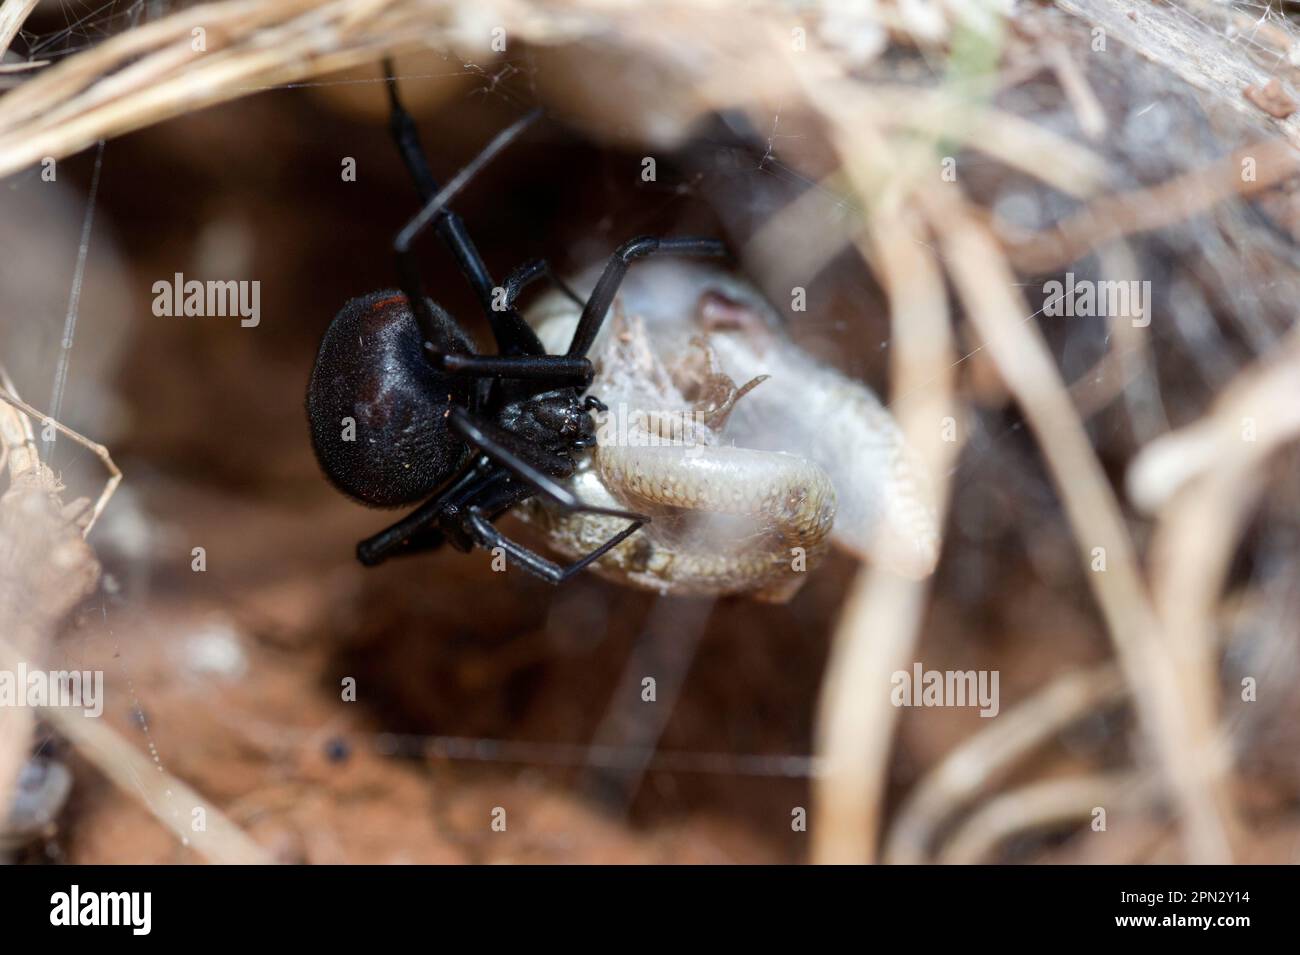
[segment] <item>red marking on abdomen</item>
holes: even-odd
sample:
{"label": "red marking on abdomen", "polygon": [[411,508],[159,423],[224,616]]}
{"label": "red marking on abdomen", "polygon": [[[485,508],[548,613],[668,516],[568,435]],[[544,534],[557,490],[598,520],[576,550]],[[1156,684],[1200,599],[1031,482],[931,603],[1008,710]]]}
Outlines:
{"label": "red marking on abdomen", "polygon": [[406,298],[404,295],[395,295],[374,302],[371,307],[371,312],[376,312],[388,306],[396,303],[405,302]]}

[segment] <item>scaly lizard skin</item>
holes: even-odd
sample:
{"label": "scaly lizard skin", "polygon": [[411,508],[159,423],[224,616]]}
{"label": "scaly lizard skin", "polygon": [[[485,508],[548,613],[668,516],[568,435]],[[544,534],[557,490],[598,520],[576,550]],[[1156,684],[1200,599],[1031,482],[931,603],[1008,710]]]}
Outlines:
{"label": "scaly lizard skin", "polygon": [[[644,355],[602,370],[591,391],[616,409],[609,396],[624,393],[630,408],[663,408],[662,391],[634,391],[633,382],[653,379],[656,365],[669,365],[680,380],[699,374],[699,350],[689,343],[706,335],[712,362],[739,379],[766,378],[735,404],[723,440],[755,453],[781,452],[817,466],[831,479],[837,504],[831,539],[838,547],[907,577],[924,577],[933,571],[941,542],[926,475],[905,442],[893,417],[869,387],[810,357],[790,340],[778,315],[754,288],[726,271],[693,263],[646,262],[629,271],[616,305],[643,323]],[[563,353],[576,324],[578,307],[556,292],[541,298],[527,314],[549,351]],[[610,499],[599,475],[582,472],[574,488],[592,502]],[[609,320],[590,353],[598,358],[608,353],[618,322]],[[677,574],[672,592],[690,592],[686,573]],[[610,469],[619,489],[627,482],[626,470]],[[590,290],[591,276],[574,284],[580,293]],[[591,547],[600,542],[595,535],[582,537]]]}
{"label": "scaly lizard skin", "polygon": [[[575,492],[588,503],[628,508],[651,514],[655,520],[592,567],[599,575],[630,585],[667,594],[750,594],[758,599],[779,602],[792,597],[826,549],[835,511],[835,491],[822,468],[796,455],[722,445],[724,427],[733,410],[764,382],[760,376],[740,388],[718,368],[714,353],[701,338],[694,343],[703,361],[686,361],[670,370],[653,353],[642,322],[614,317],[617,333],[597,351],[597,376],[591,388],[609,407],[596,416],[598,445],[570,481]],[[624,528],[625,521],[599,515],[568,514],[535,498],[519,515],[543,529],[553,549],[576,559]]]}

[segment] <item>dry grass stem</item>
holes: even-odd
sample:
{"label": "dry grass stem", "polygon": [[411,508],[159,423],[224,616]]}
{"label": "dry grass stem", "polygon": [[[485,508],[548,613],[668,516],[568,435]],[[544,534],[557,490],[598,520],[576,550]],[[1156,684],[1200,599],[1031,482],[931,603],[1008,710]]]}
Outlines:
{"label": "dry grass stem", "polygon": [[1118,772],[1084,777],[1049,780],[1032,784],[997,796],[980,806],[958,829],[945,844],[936,861],[942,864],[974,864],[987,860],[1001,843],[1013,836],[1037,829],[1047,829],[1091,819],[1097,809],[1135,814],[1153,807],[1159,790],[1139,772]]}
{"label": "dry grass stem", "polygon": [[[57,629],[71,607],[95,588],[100,566],[83,539],[122,477],[105,448],[52,421],[58,430],[95,451],[110,471],[110,478],[89,518],[82,508],[61,505],[58,479],[39,458],[30,421],[47,419],[16,396],[8,375],[0,367],[0,438],[10,487],[0,500],[0,666],[14,673],[20,664],[41,667],[48,658]],[[182,841],[213,862],[268,862],[267,854],[194,791],[134,749],[111,727],[75,708],[45,706],[41,715],[126,793],[138,797],[154,815]],[[35,714],[30,707],[0,707],[0,821],[10,805],[13,784],[28,755]],[[195,808],[205,811],[206,832],[192,830]]]}
{"label": "dry grass stem", "polygon": [[1040,692],[1006,711],[986,729],[964,741],[914,786],[895,818],[885,850],[885,862],[897,864],[916,864],[928,861],[942,826],[1016,766],[1017,762],[1065,728],[1089,715],[1121,704],[1127,688],[1119,672],[1111,665],[1092,670],[1070,673],[1056,679]]}
{"label": "dry grass stem", "polygon": [[1019,272],[1042,274],[1063,268],[1087,255],[1092,250],[1129,235],[1157,230],[1191,218],[1232,197],[1256,195],[1296,175],[1300,168],[1300,154],[1286,141],[1272,140],[1245,146],[1227,157],[1149,188],[1097,198],[1087,207],[1042,233],[1011,243],[1007,254]]}
{"label": "dry grass stem", "polygon": [[1205,760],[1217,747],[1209,726],[1188,716],[1198,711],[1205,680],[1175,665],[1167,654],[1169,645],[1141,580],[1135,552],[1118,505],[1036,325],[1024,318],[1030,314],[1016,290],[1016,281],[1000,248],[986,228],[954,203],[942,220],[942,241],[958,291],[969,316],[1022,408],[1042,448],[1071,523],[1084,567],[1095,568],[1100,557],[1105,570],[1089,570],[1087,576],[1107,623],[1124,673],[1136,695],[1138,712],[1181,817],[1185,848],[1190,861],[1219,862],[1230,859],[1231,803],[1223,783],[1221,766]]}
{"label": "dry grass stem", "polygon": [[[890,675],[910,663],[928,592],[927,582],[902,578],[882,569],[867,567],[859,571],[836,630],[819,704],[817,747],[821,771],[814,782],[814,861],[833,863],[875,861],[881,827],[884,784],[898,713],[888,693]],[[948,469],[958,444],[941,440],[944,418],[952,413],[952,346],[944,284],[939,267],[918,233],[918,223],[899,209],[880,209],[873,218],[870,242],[863,254],[875,261],[890,297],[892,326],[895,337],[895,393],[909,398],[894,405],[903,433],[923,463],[922,472],[933,476],[932,502],[937,515],[946,509]]]}
{"label": "dry grass stem", "polygon": [[28,17],[35,8],[38,0],[5,0],[0,6],[0,58],[8,50],[14,38]]}
{"label": "dry grass stem", "polygon": [[[60,422],[49,418],[13,394],[11,383],[6,381],[0,384],[0,400],[21,412],[33,421],[47,422],[58,431],[89,450],[99,458],[109,475],[82,530],[83,537],[88,535],[105,508],[122,479],[121,473],[105,447],[68,428]],[[34,446],[29,445],[34,454]],[[11,449],[5,447],[6,454]]]}
{"label": "dry grass stem", "polygon": [[[139,800],[158,821],[170,831],[183,846],[190,847],[209,862],[217,864],[267,864],[273,862],[269,854],[218,809],[185,783],[165,771],[132,746],[110,726],[98,720],[87,719],[76,709],[46,708],[43,712],[46,719],[117,787],[127,795]],[[196,810],[201,810],[205,826],[203,830],[195,830]]]}

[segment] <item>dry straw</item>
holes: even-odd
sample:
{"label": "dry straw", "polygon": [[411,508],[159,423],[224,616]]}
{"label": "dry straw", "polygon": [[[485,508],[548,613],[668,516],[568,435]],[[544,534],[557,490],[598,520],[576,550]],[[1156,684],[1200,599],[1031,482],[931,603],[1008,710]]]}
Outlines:
{"label": "dry straw", "polygon": [[[7,373],[0,366],[0,465],[8,486],[0,501],[0,650],[0,668],[15,672],[19,663],[41,667],[51,658],[51,646],[61,618],[69,608],[93,589],[100,566],[84,540],[122,477],[105,448],[53,421],[53,426],[100,459],[109,474],[98,500],[62,503],[62,488],[55,474],[40,461],[32,425],[50,420],[19,397]],[[40,714],[127,795],[140,800],[179,839],[211,862],[260,863],[269,861],[267,854],[218,810],[183,782],[164,772],[107,724],[83,715],[80,709],[51,706]],[[0,806],[8,807],[14,783],[30,748],[36,713],[25,707],[0,707]],[[196,809],[204,812],[204,826],[196,829],[192,824]]]}

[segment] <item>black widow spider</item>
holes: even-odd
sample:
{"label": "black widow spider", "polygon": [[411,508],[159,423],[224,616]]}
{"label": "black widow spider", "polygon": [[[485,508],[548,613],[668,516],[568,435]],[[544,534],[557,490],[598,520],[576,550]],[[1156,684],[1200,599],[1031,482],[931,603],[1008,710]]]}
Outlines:
{"label": "black widow spider", "polygon": [[[392,64],[384,62],[391,104],[390,129],[424,206],[393,240],[401,289],[377,292],[347,302],[326,330],[309,382],[307,405],[313,447],[324,473],[338,489],[366,504],[385,508],[425,501],[404,518],[357,545],[358,560],[371,567],[393,556],[435,549],[446,541],[459,550],[500,548],[523,568],[552,583],[562,583],[626,539],[651,518],[631,511],[587,506],[558,481],[575,473],[574,455],[596,445],[591,410],[605,407],[586,391],[594,375],[587,355],[631,261],[652,255],[725,256],[725,246],[715,239],[638,237],[622,245],[610,258],[585,305],[566,354],[550,355],[514,306],[521,289],[544,276],[582,305],[542,259],[529,262],[512,272],[498,289],[460,218],[448,208],[451,199],[494,157],[541,115],[535,109],[499,134],[440,191],[433,178],[413,121],[399,101]],[[510,508],[539,493],[567,510],[627,518],[629,526],[574,564],[562,567],[502,535],[493,522]],[[497,355],[477,355],[467,334],[448,313],[426,296],[412,244],[430,226],[442,237],[478,297],[495,339]]]}

